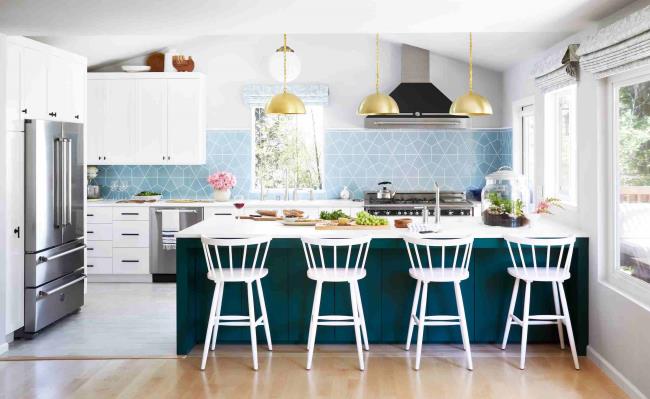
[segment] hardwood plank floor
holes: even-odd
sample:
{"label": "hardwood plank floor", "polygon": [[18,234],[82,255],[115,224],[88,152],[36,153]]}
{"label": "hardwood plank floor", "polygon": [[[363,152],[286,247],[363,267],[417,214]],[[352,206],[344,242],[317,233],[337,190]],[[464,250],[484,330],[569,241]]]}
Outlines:
{"label": "hardwood plank floor", "polygon": [[494,346],[474,345],[474,372],[465,369],[462,349],[454,346],[433,345],[425,347],[420,372],[413,371],[414,356],[397,346],[374,345],[366,355],[367,371],[359,372],[353,346],[331,346],[319,345],[316,349],[312,371],[305,371],[306,351],[302,346],[276,346],[271,354],[259,346],[260,371],[251,371],[250,346],[221,346],[211,355],[205,373],[199,370],[198,348],[189,357],[174,359],[127,359],[13,360],[0,361],[0,398],[15,398],[240,398],[432,398],[626,398],[625,394],[587,358],[581,358],[581,371],[573,369],[569,353],[553,346],[530,345],[526,371],[518,370],[518,347],[513,345],[504,353]]}

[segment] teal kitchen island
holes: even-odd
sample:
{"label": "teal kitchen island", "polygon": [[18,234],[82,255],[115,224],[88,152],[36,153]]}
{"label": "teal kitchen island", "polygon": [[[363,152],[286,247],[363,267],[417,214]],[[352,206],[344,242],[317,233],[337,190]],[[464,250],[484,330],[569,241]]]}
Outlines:
{"label": "teal kitchen island", "polygon": [[[278,222],[256,222],[249,220],[229,220],[213,217],[178,233],[177,238],[177,355],[186,355],[204,339],[214,286],[206,277],[207,271],[200,236],[237,238],[264,235],[274,237],[265,262],[270,274],[262,279],[273,344],[306,344],[315,283],[306,276],[307,267],[300,240],[300,236],[349,237],[367,234],[373,237],[366,265],[367,277],[359,282],[370,343],[405,344],[410,313],[416,281],[408,275],[409,261],[402,237],[407,231],[395,228],[367,231],[318,231],[311,227],[285,226]],[[436,237],[457,237],[472,234],[476,239],[469,269],[470,277],[461,284],[471,343],[496,343],[501,341],[514,281],[506,270],[512,263],[503,237],[504,233],[538,237],[558,237],[574,234],[577,238],[571,268],[571,277],[565,285],[578,353],[585,356],[588,340],[588,237],[575,229],[546,221],[538,221],[533,228],[526,227],[513,229],[485,226],[477,217],[446,217],[442,219],[443,229]],[[434,284],[430,285],[426,312],[433,314],[457,314],[452,284]],[[347,287],[324,284],[320,314],[350,314],[350,296]],[[235,314],[243,315],[248,313],[245,285],[233,283],[225,286],[222,315]],[[532,285],[531,314],[554,314],[553,298],[550,283],[536,283]],[[425,330],[424,341],[428,343],[462,343],[458,327],[432,327]],[[354,343],[353,328],[336,328],[320,327],[317,336],[317,343]],[[559,342],[556,325],[534,326],[529,329],[528,343]],[[249,343],[249,327],[225,327],[219,329],[218,343]],[[513,326],[509,341],[519,343],[521,328]],[[520,290],[515,314],[521,314],[524,290]],[[264,344],[264,334],[258,333],[258,343]]]}

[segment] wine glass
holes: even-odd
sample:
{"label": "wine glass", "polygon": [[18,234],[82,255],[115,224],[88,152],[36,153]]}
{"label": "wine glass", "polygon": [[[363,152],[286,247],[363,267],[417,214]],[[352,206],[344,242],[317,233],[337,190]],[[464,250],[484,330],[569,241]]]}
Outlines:
{"label": "wine glass", "polygon": [[235,195],[233,199],[233,204],[238,211],[239,213],[239,218],[243,217],[244,212],[244,208],[245,204],[244,197],[243,195]]}
{"label": "wine glass", "polygon": [[120,199],[118,198],[117,198],[119,189],[119,183],[117,180],[113,180],[110,186],[110,197],[114,197],[115,199]]}
{"label": "wine glass", "polygon": [[120,187],[119,189],[121,193],[121,197],[125,198],[123,199],[128,199],[128,195],[127,191],[129,187],[127,181],[123,181],[120,183]]}

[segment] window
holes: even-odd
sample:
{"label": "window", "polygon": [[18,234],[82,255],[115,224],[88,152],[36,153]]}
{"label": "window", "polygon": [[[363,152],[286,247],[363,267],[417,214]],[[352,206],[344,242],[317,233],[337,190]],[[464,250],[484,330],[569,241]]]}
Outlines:
{"label": "window", "polygon": [[265,115],[263,107],[253,107],[253,121],[254,149],[253,160],[254,164],[253,183],[253,189],[259,189],[260,181],[268,189],[284,189],[285,187],[302,189],[309,188],[319,190],[323,189],[323,164],[322,159],[323,137],[323,106],[306,106],[306,115]]}
{"label": "window", "polygon": [[576,139],[576,86],[572,85],[565,88],[550,92],[545,95],[545,136],[546,142],[545,147],[545,196],[553,196],[570,205],[577,205],[577,162]]}
{"label": "window", "polygon": [[650,197],[650,73],[626,79],[612,80],[611,90],[613,145],[612,163],[613,181],[612,221],[614,228],[614,263],[617,274],[630,277],[639,282],[650,283]]}

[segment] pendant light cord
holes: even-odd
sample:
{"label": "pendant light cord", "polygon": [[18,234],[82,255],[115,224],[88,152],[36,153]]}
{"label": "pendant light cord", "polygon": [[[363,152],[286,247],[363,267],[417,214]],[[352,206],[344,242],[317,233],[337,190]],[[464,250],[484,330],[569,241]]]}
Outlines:
{"label": "pendant light cord", "polygon": [[470,32],[469,35],[469,92],[471,93],[473,90],[473,49],[472,32]]}
{"label": "pendant light cord", "polygon": [[379,94],[380,70],[380,64],[379,43],[379,33],[376,33],[376,93]]}
{"label": "pendant light cord", "polygon": [[288,34],[284,33],[283,40],[283,92],[286,93],[287,91],[287,35]]}

